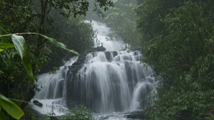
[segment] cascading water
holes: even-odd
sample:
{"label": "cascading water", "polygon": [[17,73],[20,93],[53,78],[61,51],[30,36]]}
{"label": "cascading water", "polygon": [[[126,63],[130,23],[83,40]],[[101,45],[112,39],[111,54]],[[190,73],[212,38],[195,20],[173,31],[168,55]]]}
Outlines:
{"label": "cascading water", "polygon": [[[43,114],[46,114],[52,110],[56,115],[61,115],[65,114],[68,108],[72,108],[80,104],[84,105],[91,110],[96,113],[96,119],[104,119],[103,116],[114,112],[122,112],[134,111],[140,107],[144,107],[147,103],[146,98],[149,93],[154,90],[158,82],[154,75],[154,71],[148,66],[140,62],[142,55],[139,51],[135,51],[123,50],[125,45],[122,40],[105,41],[107,36],[109,28],[105,24],[94,21],[92,21],[93,28],[97,30],[98,34],[97,35],[99,40],[106,49],[106,51],[94,52],[88,53],[85,57],[80,58],[76,57],[65,63],[56,74],[50,74],[46,73],[38,76],[38,80],[37,85],[42,86],[42,89],[35,95],[33,100],[38,100],[43,103],[43,107],[39,107],[31,104],[34,109]],[[120,116],[115,118],[115,113],[113,118],[112,116],[105,117],[105,119],[126,119]],[[82,58],[84,63],[83,65],[78,64]],[[82,66],[76,71],[76,66]]]}
{"label": "cascading water", "polygon": [[32,108],[42,114],[48,114],[52,112],[56,115],[62,115],[66,114],[68,110],[66,106],[66,90],[67,86],[66,81],[68,67],[67,66],[72,64],[77,61],[78,57],[74,57],[69,60],[70,61],[65,62],[65,66],[60,67],[60,70],[56,71],[56,74],[53,74],[45,73],[38,76],[37,75],[38,81],[34,84],[37,84],[38,85],[40,89],[39,92],[36,93],[34,97],[31,101],[32,103],[34,100],[38,100],[44,105],[41,107],[37,106],[31,103]]}
{"label": "cascading water", "polygon": [[101,44],[107,49],[105,50],[112,51],[117,51],[121,50],[125,48],[125,46],[122,40],[121,38],[120,40],[119,36],[117,39],[113,38],[113,40],[107,40],[107,36],[109,32],[109,28],[104,24],[99,22],[92,21],[92,25],[95,30],[96,30],[98,34],[97,35],[98,41],[95,40],[94,43],[95,43],[95,47],[99,46]]}

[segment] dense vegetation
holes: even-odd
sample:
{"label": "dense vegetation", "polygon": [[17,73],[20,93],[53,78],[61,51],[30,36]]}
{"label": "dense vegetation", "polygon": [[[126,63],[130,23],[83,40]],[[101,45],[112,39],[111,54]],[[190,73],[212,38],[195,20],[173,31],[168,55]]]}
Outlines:
{"label": "dense vegetation", "polygon": [[[144,56],[143,60],[154,67],[154,69],[163,79],[157,93],[152,96],[160,98],[154,102],[152,107],[148,108],[148,116],[150,119],[171,120],[198,120],[205,119],[210,120],[214,119],[214,63],[214,0],[118,0],[114,0],[115,7],[109,8],[114,3],[108,0],[96,0],[92,1],[82,0],[43,0],[39,1],[33,0],[0,0],[0,35],[11,33],[36,32],[50,36],[67,45],[69,49],[73,49],[80,53],[82,53],[93,46],[93,41],[95,34],[90,24],[83,21],[87,18],[77,15],[85,15],[88,10],[89,3],[95,6],[89,9],[103,16],[103,11],[110,9],[109,12],[105,12],[107,24],[111,29],[110,37],[115,37],[119,36],[132,47],[142,47]],[[28,101],[33,97],[36,86],[30,86],[27,74],[23,65],[22,60],[19,56],[17,51],[13,48],[4,48],[0,47],[0,94],[10,98]],[[24,37],[29,47],[29,52],[32,65],[32,70],[35,77],[43,68],[43,72],[51,70],[54,65],[58,66],[61,58],[74,56],[74,54],[61,50],[50,44],[43,37],[35,35],[26,35],[25,33]],[[22,119],[32,119],[33,115],[31,115],[30,109],[25,102],[18,102],[21,108],[25,108],[28,113]],[[11,38],[7,37],[0,37],[0,43],[12,43]],[[92,17],[95,14],[90,13]]]}
{"label": "dense vegetation", "polygon": [[144,51],[144,61],[152,65],[158,74],[163,77],[162,86],[158,88],[159,99],[154,102],[154,106],[148,109],[148,115],[151,119],[170,120],[200,120],[205,119],[209,120],[214,119],[213,115],[214,105],[213,107],[214,99],[214,50],[214,13],[214,0],[177,0],[179,1],[171,0],[138,0],[138,8],[136,9],[138,21],[137,19],[138,28],[142,32]]}
{"label": "dense vegetation", "polygon": [[[110,32],[107,39],[110,40],[115,39],[113,38],[119,39],[123,38],[121,39],[128,45],[125,47],[132,48],[139,48],[140,46],[141,39],[141,35],[138,30],[137,28],[137,24],[136,22],[137,18],[135,10],[137,7],[137,0],[113,0],[114,6],[110,7],[108,10],[108,11],[103,12],[104,17],[102,18],[98,16],[94,13],[91,11],[94,9],[90,8],[89,11],[88,13],[87,11],[87,16],[91,21],[91,19],[106,23],[109,28],[110,28],[109,32]],[[92,0],[89,0],[89,3],[93,6]]]}
{"label": "dense vegetation", "polygon": [[107,21],[107,24],[110,28],[110,32],[109,36],[111,40],[114,37],[118,37],[118,36],[122,38],[124,42],[129,44],[130,45],[126,47],[136,48],[134,47],[140,47],[141,34],[139,34],[139,33],[136,27],[137,27],[136,20],[137,19],[136,15],[135,10],[137,7],[137,1],[135,0],[118,0],[114,2],[114,4],[115,6],[111,8],[106,12],[105,11],[106,16],[105,20]]}
{"label": "dense vegetation", "polygon": [[[82,53],[87,49],[93,46],[94,31],[89,23],[84,22],[85,18],[84,15],[85,15],[88,10],[89,5],[88,1],[68,0],[64,1],[60,0],[43,0],[39,1],[31,0],[24,0],[20,1],[14,0],[0,0],[0,35],[10,34],[13,33],[34,32],[42,34],[53,37],[67,45],[69,49],[75,49],[77,52]],[[1,35],[0,40],[1,44],[0,55],[0,93],[6,97],[20,100],[24,100],[25,102],[22,101],[17,103],[22,109],[26,106],[28,101],[34,96],[36,86],[32,85],[30,86],[27,73],[18,52],[13,48],[2,48],[2,43],[12,43],[11,37],[2,37]],[[30,60],[32,64],[33,78],[38,73],[45,67],[49,66],[53,67],[60,60],[62,56],[73,56],[74,54],[61,50],[52,45],[48,43],[46,39],[40,35],[36,35],[22,34],[24,37],[29,48]],[[110,6],[112,6],[112,2],[108,0],[94,0],[95,6],[94,11],[100,11],[98,12],[100,15],[103,8],[104,12]],[[2,111],[0,108],[0,115],[2,115]],[[29,113],[29,106],[26,111]],[[83,16],[77,16],[82,14]],[[4,106],[0,106],[1,109]]]}

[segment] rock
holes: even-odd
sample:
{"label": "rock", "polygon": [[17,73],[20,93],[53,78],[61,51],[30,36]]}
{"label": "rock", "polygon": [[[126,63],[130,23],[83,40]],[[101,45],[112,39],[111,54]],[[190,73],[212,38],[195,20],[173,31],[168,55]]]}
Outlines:
{"label": "rock", "polygon": [[102,46],[97,46],[99,47],[92,48],[92,49],[87,51],[86,53],[94,52],[101,51],[105,51],[106,49],[106,48]]}
{"label": "rock", "polygon": [[96,50],[99,51],[105,51],[107,49],[102,46],[99,47],[97,47]]}
{"label": "rock", "polygon": [[41,107],[44,105],[37,100],[34,100],[33,103],[38,106]]}
{"label": "rock", "polygon": [[115,51],[113,51],[113,57],[114,57],[119,54]]}
{"label": "rock", "polygon": [[53,116],[52,117],[51,115],[50,120],[58,120],[58,118]]}
{"label": "rock", "polygon": [[106,58],[108,61],[112,61],[111,55],[112,54],[108,51],[105,52]]}
{"label": "rock", "polygon": [[136,51],[135,50],[134,55],[138,55],[138,52]]}
{"label": "rock", "polygon": [[129,113],[128,112],[125,116],[127,117],[125,118],[139,119],[144,119],[145,120],[146,118],[145,112],[141,111],[134,111]]}

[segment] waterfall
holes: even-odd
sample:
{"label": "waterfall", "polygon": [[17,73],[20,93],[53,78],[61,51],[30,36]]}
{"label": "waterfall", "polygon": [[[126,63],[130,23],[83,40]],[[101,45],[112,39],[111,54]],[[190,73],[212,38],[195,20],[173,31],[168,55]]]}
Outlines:
{"label": "waterfall", "polygon": [[[158,82],[151,67],[142,62],[141,61],[142,54],[138,51],[124,50],[125,46],[122,40],[119,40],[115,38],[111,41],[106,41],[106,39],[109,29],[105,24],[94,21],[92,21],[93,28],[97,30],[98,39],[106,49],[106,51],[93,52],[89,53],[85,56],[75,57],[70,60],[71,61],[66,61],[64,66],[60,67],[56,74],[51,74],[45,73],[38,76],[38,80],[35,84],[39,86],[41,90],[38,92],[36,94],[32,100],[38,100],[43,103],[43,107],[39,107],[32,104],[31,105],[34,109],[38,111],[42,114],[46,114],[52,110],[57,115],[61,115],[65,114],[68,109],[71,109],[80,104],[84,105],[89,109],[96,113],[101,113],[124,112],[136,110],[140,107],[145,107],[147,103],[147,99],[146,98],[153,89],[154,91]],[[81,61],[83,62],[81,65]]]}

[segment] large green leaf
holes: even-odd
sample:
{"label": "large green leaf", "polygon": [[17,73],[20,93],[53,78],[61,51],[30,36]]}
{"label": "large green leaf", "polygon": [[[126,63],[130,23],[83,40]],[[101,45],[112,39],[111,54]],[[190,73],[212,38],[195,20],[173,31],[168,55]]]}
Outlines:
{"label": "large green leaf", "polygon": [[[0,93],[0,108],[4,109],[6,112],[14,118],[16,119],[20,119],[24,114],[24,113],[19,106],[14,103],[2,95]],[[0,112],[0,117],[2,115],[3,116]],[[4,120],[3,118],[2,120]]]}
{"label": "large green leaf", "polygon": [[31,63],[29,51],[27,44],[25,41],[25,38],[24,40],[23,36],[14,35],[14,33],[11,37],[12,40],[14,45],[15,45],[15,47],[19,54],[23,62],[23,64],[27,73],[28,74],[31,85],[33,85],[34,76],[33,75]]}
{"label": "large green leaf", "polygon": [[44,35],[36,33],[37,34],[47,39],[51,42],[57,46],[66,50],[75,54],[79,55],[79,53],[73,50],[67,49],[66,47],[63,43],[59,42],[58,42],[54,39]]}
{"label": "large green leaf", "polygon": [[0,52],[2,52],[4,50],[0,48]]}
{"label": "large green leaf", "polygon": [[6,43],[0,43],[0,47],[7,48],[15,47],[14,46],[14,44]]}

